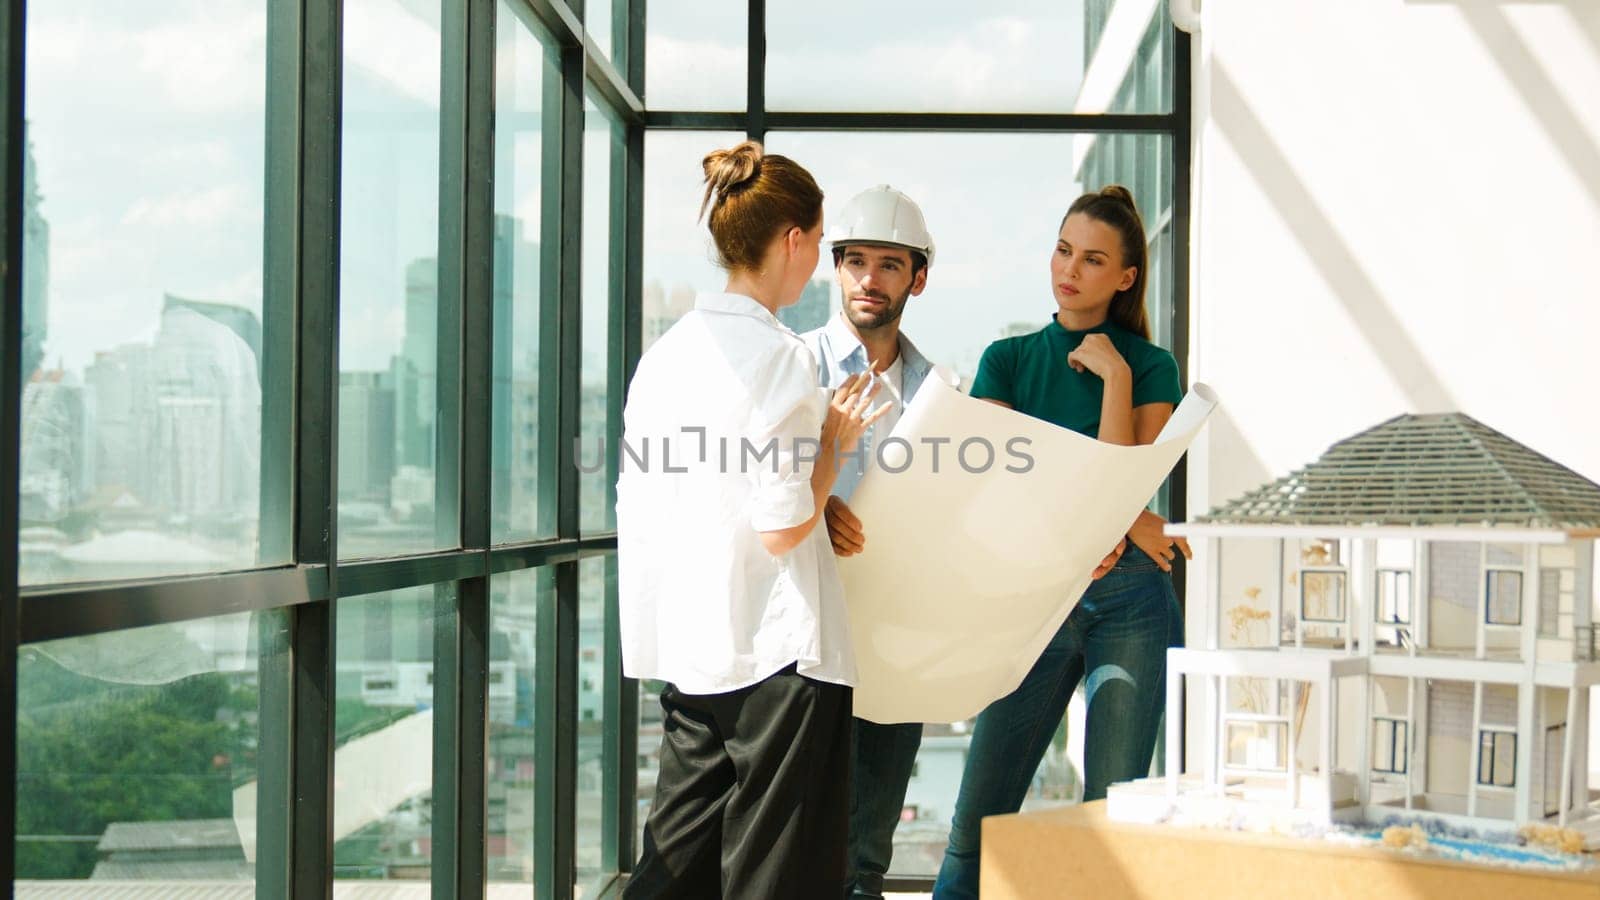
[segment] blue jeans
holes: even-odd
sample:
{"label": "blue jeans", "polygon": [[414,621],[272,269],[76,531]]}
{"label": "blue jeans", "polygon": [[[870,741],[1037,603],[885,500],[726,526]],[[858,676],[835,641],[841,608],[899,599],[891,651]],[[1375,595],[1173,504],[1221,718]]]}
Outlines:
{"label": "blue jeans", "polygon": [[856,718],[854,722],[854,759],[853,786],[849,826],[849,884],[847,898],[882,898],[883,880],[891,860],[894,832],[900,818],[909,781],[921,740],[923,727],[920,723],[885,725]]}
{"label": "blue jeans", "polygon": [[1085,802],[1104,798],[1109,784],[1147,775],[1163,708],[1166,648],[1182,644],[1182,621],[1170,575],[1160,570],[1146,554],[1130,544],[1115,569],[1091,586],[1016,690],[985,708],[976,721],[955,806],[949,842],[934,889],[934,900],[964,900],[978,897],[981,818],[1018,811],[1050,741],[1079,682],[1086,677],[1087,713],[1084,749]]}

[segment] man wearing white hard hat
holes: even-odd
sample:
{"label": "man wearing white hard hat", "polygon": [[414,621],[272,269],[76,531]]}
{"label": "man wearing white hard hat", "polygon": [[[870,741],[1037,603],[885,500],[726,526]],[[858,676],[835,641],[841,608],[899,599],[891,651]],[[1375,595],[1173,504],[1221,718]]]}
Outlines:
{"label": "man wearing white hard hat", "polygon": [[[900,330],[901,315],[910,298],[923,293],[935,249],[920,209],[907,195],[882,184],[854,196],[834,219],[828,234],[842,297],[842,310],[825,325],[801,336],[817,357],[820,386],[831,387],[871,367],[892,390],[879,395],[896,394],[907,403],[934,368]],[[922,730],[920,723],[885,725],[855,719],[854,779],[849,828],[849,897],[879,897],[892,852],[894,830],[899,821]],[[859,521],[846,504],[867,468],[875,464],[880,439],[889,436],[902,410],[898,404],[863,433],[856,456],[845,458],[824,511],[835,554],[846,557],[862,551],[865,541]]]}

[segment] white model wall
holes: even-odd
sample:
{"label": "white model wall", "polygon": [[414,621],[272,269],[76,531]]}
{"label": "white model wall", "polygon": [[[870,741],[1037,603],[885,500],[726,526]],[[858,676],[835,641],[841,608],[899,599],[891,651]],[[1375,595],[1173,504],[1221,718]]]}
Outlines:
{"label": "white model wall", "polygon": [[[1194,50],[1194,212],[1190,376],[1216,387],[1223,406],[1190,456],[1189,509],[1197,513],[1311,460],[1333,442],[1402,412],[1462,410],[1596,481],[1600,474],[1600,100],[1600,2],[1485,0],[1203,0],[1204,22]],[[1189,597],[1204,597],[1207,560],[1190,567]],[[1190,616],[1190,645],[1201,645],[1198,616]]]}

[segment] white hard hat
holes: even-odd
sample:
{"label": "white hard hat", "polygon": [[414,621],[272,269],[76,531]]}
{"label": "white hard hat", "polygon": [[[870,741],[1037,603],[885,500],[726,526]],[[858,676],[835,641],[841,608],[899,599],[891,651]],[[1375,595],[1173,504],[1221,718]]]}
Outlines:
{"label": "white hard hat", "polygon": [[834,248],[855,244],[902,247],[922,253],[931,267],[935,252],[934,242],[927,230],[921,210],[909,197],[887,185],[879,185],[853,196],[829,228],[829,245]]}

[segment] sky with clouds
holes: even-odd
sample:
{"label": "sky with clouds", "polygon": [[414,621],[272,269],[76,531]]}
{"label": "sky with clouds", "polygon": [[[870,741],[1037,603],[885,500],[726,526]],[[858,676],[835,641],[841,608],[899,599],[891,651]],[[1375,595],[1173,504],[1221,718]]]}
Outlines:
{"label": "sky with clouds", "polygon": [[[27,117],[50,242],[48,363],[80,372],[96,352],[153,338],[164,294],[227,302],[261,312],[266,18],[263,0],[171,0],[155,5],[98,0],[83,4],[33,4],[28,23]],[[941,251],[927,291],[906,314],[908,327],[930,355],[956,363],[1012,321],[1041,321],[1051,310],[1046,258],[1060,213],[1079,190],[1071,171],[1072,135],[809,134],[772,132],[767,144],[812,169],[827,194],[827,216],[855,192],[882,182],[904,189],[922,204]],[[994,0],[983,5],[889,0],[867,5],[842,0],[769,0],[768,100],[772,109],[1070,111],[1084,67],[1081,3],[1049,0]],[[347,0],[342,239],[343,368],[382,369],[401,346],[407,264],[436,252],[440,32],[437,0]],[[743,0],[652,0],[647,41],[647,101],[654,108],[740,109],[744,101],[746,30]],[[741,135],[655,132],[647,141],[645,280],[719,288],[695,214],[702,154]],[[498,152],[496,210],[523,219],[525,239],[538,240],[538,108],[542,53],[522,27],[501,27],[498,89],[506,133]],[[585,163],[599,169],[610,154],[604,121],[591,116]],[[585,256],[585,295],[601,293],[604,248],[591,238]],[[587,304],[589,332],[599,332],[598,304]],[[585,190],[603,194],[605,179],[590,177]],[[603,0],[589,11],[591,21],[607,14]]]}

